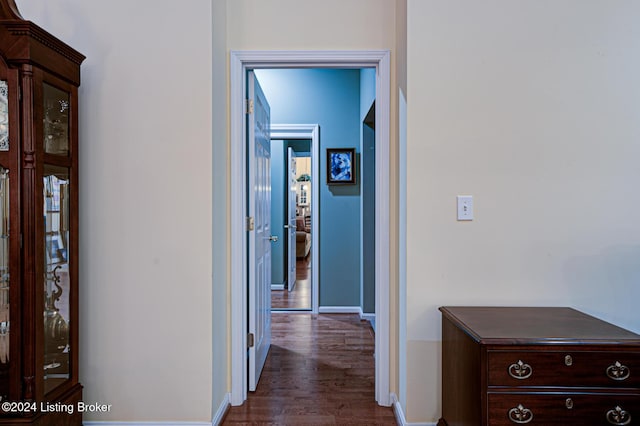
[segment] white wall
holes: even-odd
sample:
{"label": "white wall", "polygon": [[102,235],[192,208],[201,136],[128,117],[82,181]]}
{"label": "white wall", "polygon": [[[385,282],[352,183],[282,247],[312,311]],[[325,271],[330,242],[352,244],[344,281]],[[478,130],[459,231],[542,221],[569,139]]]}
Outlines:
{"label": "white wall", "polygon": [[211,421],[212,411],[212,159],[212,52],[211,0],[193,0],[188,3],[148,0],[102,2],[78,0],[16,1],[21,13],[85,54],[80,93],[80,210],[80,303],[80,378],[84,387],[84,400],[113,404],[110,413],[85,415],[85,420],[120,420]]}
{"label": "white wall", "polygon": [[406,409],[407,393],[407,334],[406,296],[407,284],[406,254],[407,246],[406,242],[407,228],[406,218],[407,194],[407,175],[406,171],[407,159],[407,104],[406,100],[407,92],[407,0],[396,0],[396,48],[394,52],[396,59],[396,72],[398,99],[397,117],[397,177],[397,205],[396,218],[398,236],[397,241],[397,266],[398,288],[394,301],[398,314],[394,321],[392,329],[396,331],[397,348],[395,353],[391,354],[392,365],[397,367],[397,385],[396,392],[401,408]]}
{"label": "white wall", "polygon": [[342,50],[365,49],[390,49],[394,47],[394,27],[395,5],[393,1],[385,0],[330,0],[318,2],[314,1],[284,0],[227,0],[228,41],[230,49],[245,50],[294,50],[335,49]]}
{"label": "white wall", "polygon": [[[640,84],[640,3],[632,1],[581,0],[512,2],[508,0],[471,1],[453,0],[408,0],[407,269],[407,421],[436,421],[440,413],[440,305],[569,305],[639,332],[640,324],[636,303],[640,298],[640,228],[638,224],[640,168],[637,163],[640,156]],[[475,199],[475,221],[457,223],[455,201],[458,194],[472,194]]]}
{"label": "white wall", "polygon": [[212,76],[213,86],[212,119],[213,141],[213,214],[212,220],[213,234],[213,254],[212,258],[213,278],[213,341],[213,360],[212,364],[213,374],[213,410],[221,414],[220,410],[225,408],[227,395],[230,388],[230,372],[228,367],[230,354],[229,311],[229,291],[228,250],[230,238],[228,220],[228,159],[227,127],[228,119],[227,96],[227,71],[228,67],[227,42],[226,1],[214,0],[212,4],[213,22],[213,63]]}

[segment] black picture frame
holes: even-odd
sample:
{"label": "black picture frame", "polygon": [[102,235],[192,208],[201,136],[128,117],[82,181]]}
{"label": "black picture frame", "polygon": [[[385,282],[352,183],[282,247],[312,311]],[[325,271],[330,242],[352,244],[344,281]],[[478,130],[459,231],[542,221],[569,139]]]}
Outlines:
{"label": "black picture frame", "polygon": [[328,148],[326,151],[327,156],[326,160],[327,168],[327,185],[352,185],[356,183],[356,152],[355,148]]}

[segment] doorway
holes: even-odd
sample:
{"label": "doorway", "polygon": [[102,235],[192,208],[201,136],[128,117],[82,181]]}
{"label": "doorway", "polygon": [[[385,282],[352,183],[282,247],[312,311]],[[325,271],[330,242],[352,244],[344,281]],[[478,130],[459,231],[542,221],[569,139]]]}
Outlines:
{"label": "doorway", "polygon": [[[320,128],[318,124],[271,124],[271,140],[291,141],[287,145],[295,145],[294,140],[307,146],[309,150],[299,147],[297,151],[307,155],[310,161],[308,172],[310,179],[303,179],[298,182],[300,191],[305,184],[307,200],[299,200],[298,204],[306,209],[298,213],[304,218],[308,217],[308,223],[303,224],[310,235],[310,247],[308,253],[303,252],[299,257],[296,252],[297,264],[303,267],[311,267],[306,271],[308,274],[307,283],[297,283],[293,291],[300,293],[308,288],[309,293],[308,298],[305,294],[303,304],[292,306],[293,309],[311,310],[312,313],[317,314],[319,307],[319,290],[318,286],[319,280],[319,238],[313,236],[319,236],[319,217],[318,213],[319,199],[319,181],[312,178],[319,175]],[[282,309],[282,305],[274,306],[272,295],[272,310]],[[288,288],[273,291],[286,292],[288,297]],[[308,173],[297,173],[301,175]]]}
{"label": "doorway", "polygon": [[375,303],[376,307],[375,360],[375,398],[379,405],[391,405],[389,374],[390,307],[389,270],[390,212],[389,193],[390,109],[390,51],[315,52],[311,51],[273,52],[240,52],[232,51],[230,60],[231,74],[231,273],[231,405],[241,405],[247,397],[247,299],[247,245],[246,238],[247,226],[245,214],[246,208],[246,129],[244,124],[246,91],[246,74],[249,69],[270,68],[376,68],[376,144],[375,179],[376,183],[375,254]]}
{"label": "doorway", "polygon": [[[319,123],[321,132],[320,155],[321,170],[312,177],[305,164],[311,151],[304,140],[281,139],[272,134],[271,167],[271,234],[278,238],[272,245],[272,300],[272,309],[310,309],[307,290],[309,282],[304,273],[317,266],[322,279],[319,288],[321,313],[357,313],[371,320],[375,312],[371,297],[363,297],[368,290],[374,291],[373,281],[368,278],[375,262],[373,257],[365,258],[364,251],[375,248],[374,227],[364,227],[365,219],[371,219],[375,206],[363,206],[365,190],[375,189],[373,150],[363,148],[364,133],[360,121],[364,120],[375,97],[375,68],[332,69],[300,68],[257,69],[253,70],[269,104],[272,123]],[[328,181],[327,156],[329,151],[354,149],[353,163],[355,167],[352,179],[342,182]],[[319,191],[301,191],[290,198],[299,212],[285,224],[284,218],[289,212],[286,194],[291,194],[288,188],[292,180],[299,190],[319,182]],[[320,233],[309,232],[309,210],[318,206],[318,202],[308,203],[307,193],[320,198]],[[293,264],[302,280],[294,286],[289,286],[291,270],[287,268],[288,253],[284,256],[284,250],[295,247]],[[320,241],[320,263],[310,262],[309,245]],[[290,172],[284,169],[289,163],[296,163],[296,179],[284,179]],[[286,153],[290,147],[295,151],[295,158],[289,160]],[[283,225],[289,227],[286,238]],[[295,232],[290,228],[296,226]]]}

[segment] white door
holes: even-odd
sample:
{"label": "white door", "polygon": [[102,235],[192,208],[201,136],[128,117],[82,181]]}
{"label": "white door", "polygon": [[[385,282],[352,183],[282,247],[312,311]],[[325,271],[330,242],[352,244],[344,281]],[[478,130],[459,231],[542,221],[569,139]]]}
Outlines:
{"label": "white door", "polygon": [[249,72],[248,77],[249,110],[248,116],[248,175],[249,257],[249,349],[249,391],[255,391],[270,347],[271,335],[270,289],[271,285],[271,242],[278,239],[272,236],[270,223],[271,209],[270,146],[270,108],[253,72]]}
{"label": "white door", "polygon": [[296,215],[297,180],[296,161],[295,153],[290,146],[288,150],[288,225],[288,239],[288,272],[287,285],[288,291],[293,291],[296,281]]}

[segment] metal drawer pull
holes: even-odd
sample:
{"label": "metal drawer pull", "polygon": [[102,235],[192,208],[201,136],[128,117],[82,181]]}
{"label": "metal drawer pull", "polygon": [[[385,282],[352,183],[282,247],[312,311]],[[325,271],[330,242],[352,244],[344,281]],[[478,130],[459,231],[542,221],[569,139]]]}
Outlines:
{"label": "metal drawer pull", "polygon": [[567,398],[565,402],[565,404],[566,408],[570,410],[573,409],[574,405],[574,403],[572,399],[571,398]]}
{"label": "metal drawer pull", "polygon": [[570,355],[566,355],[565,358],[565,365],[568,366],[572,366],[573,362],[572,356]]}
{"label": "metal drawer pull", "polygon": [[607,420],[610,424],[620,426],[627,425],[631,423],[631,415],[620,407],[616,405],[615,409],[609,410],[606,416]]}
{"label": "metal drawer pull", "polygon": [[509,410],[508,414],[509,418],[513,423],[520,424],[527,424],[533,420],[533,414],[530,409],[525,409],[523,405],[519,404],[518,406]]}
{"label": "metal drawer pull", "polygon": [[617,361],[613,365],[609,366],[606,371],[607,376],[613,380],[620,381],[627,379],[630,375],[630,371],[629,368]]}
{"label": "metal drawer pull", "polygon": [[508,370],[509,375],[514,378],[519,380],[523,380],[529,378],[532,374],[532,367],[520,360],[518,362],[511,365]]}

